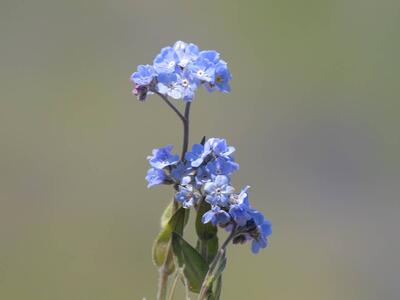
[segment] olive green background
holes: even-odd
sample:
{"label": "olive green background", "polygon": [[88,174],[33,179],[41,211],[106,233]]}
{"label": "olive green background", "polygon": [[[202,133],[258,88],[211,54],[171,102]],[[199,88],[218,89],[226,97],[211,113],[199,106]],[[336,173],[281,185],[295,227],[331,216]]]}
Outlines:
{"label": "olive green background", "polygon": [[[51,0],[0,0],[0,300],[102,300],[155,299],[157,271],[151,264],[150,248],[159,226],[158,217],[173,195],[169,187],[146,188],[147,156],[154,147],[173,143],[180,152],[181,123],[156,96],[141,104],[131,94],[130,76],[138,64],[150,63],[161,48],[179,39],[197,44],[203,49],[217,49],[229,64],[234,77],[231,94],[198,92],[193,105],[191,141],[198,142],[203,135],[227,138],[237,149],[236,157],[242,168],[232,179],[237,188],[250,184],[252,204],[263,211],[273,223],[273,234],[269,248],[256,256],[251,254],[248,245],[230,248],[222,299],[299,300],[395,300],[400,298],[400,86],[400,2],[396,0],[217,1]],[[185,299],[180,288],[176,299]]]}

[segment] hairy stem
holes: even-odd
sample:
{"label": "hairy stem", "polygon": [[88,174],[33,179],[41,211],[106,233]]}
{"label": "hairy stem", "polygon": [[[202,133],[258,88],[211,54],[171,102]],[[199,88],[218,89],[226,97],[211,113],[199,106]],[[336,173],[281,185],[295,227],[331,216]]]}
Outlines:
{"label": "hairy stem", "polygon": [[[164,101],[177,115],[183,123],[183,144],[182,149],[181,160],[183,161],[185,154],[188,150],[189,138],[189,121],[191,101],[186,103],[184,116],[173,103],[171,103],[167,96],[164,95],[155,91],[155,93],[161,97]],[[163,265],[160,269],[159,280],[159,285],[158,289],[157,300],[165,300],[167,295],[167,291],[168,279],[169,276],[167,262],[168,264],[168,256],[172,255],[171,249],[171,245],[169,245],[167,251],[167,257]],[[175,201],[173,199],[174,203],[172,214],[177,210],[177,206]],[[173,294],[175,288],[173,284],[173,288],[171,292]]]}
{"label": "hairy stem", "polygon": [[204,279],[200,292],[198,300],[206,300],[207,298],[207,294],[209,290],[211,287],[211,281],[210,279],[213,274],[214,271],[220,258],[225,254],[226,250],[226,248],[234,237],[236,233],[236,225],[235,225],[230,234],[224,242],[220,248],[217,254],[214,259],[211,263],[208,271]]}
{"label": "hairy stem", "polygon": [[157,300],[165,300],[167,291],[168,277],[168,272],[166,271],[166,267],[165,265],[161,267],[159,271],[159,283],[157,296]]}
{"label": "hairy stem", "polygon": [[174,280],[172,284],[168,298],[168,300],[173,300],[175,292],[176,286],[177,288],[177,284],[181,275],[180,276],[180,271],[178,270],[177,269]]}

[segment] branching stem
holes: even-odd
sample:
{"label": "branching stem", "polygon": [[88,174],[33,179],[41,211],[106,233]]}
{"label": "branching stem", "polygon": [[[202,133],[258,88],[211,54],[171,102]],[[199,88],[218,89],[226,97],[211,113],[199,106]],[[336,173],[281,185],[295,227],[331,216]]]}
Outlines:
{"label": "branching stem", "polygon": [[[162,94],[155,91],[155,93],[161,97],[164,101],[177,115],[183,123],[183,143],[182,147],[181,160],[183,160],[188,149],[189,141],[189,122],[191,102],[187,102],[185,108],[184,115],[180,112],[178,108],[168,99],[168,97]],[[167,258],[162,267],[160,268],[158,293],[157,296],[157,300],[165,300],[167,296],[168,276],[169,278],[167,265],[168,261],[168,256],[172,255],[171,250],[171,245],[169,245],[167,251]],[[170,297],[173,297],[174,290],[176,286],[177,280],[176,278],[171,289]],[[174,203],[172,215],[177,209],[177,205],[175,205],[175,201],[173,199]]]}

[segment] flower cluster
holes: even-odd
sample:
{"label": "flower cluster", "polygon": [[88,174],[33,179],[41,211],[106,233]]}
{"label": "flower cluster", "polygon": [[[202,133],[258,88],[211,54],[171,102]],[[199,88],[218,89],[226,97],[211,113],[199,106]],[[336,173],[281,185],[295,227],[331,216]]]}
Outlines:
{"label": "flower cluster", "polygon": [[199,86],[203,85],[210,93],[217,90],[226,93],[230,91],[229,83],[231,79],[231,75],[226,62],[220,59],[220,54],[213,50],[200,51],[198,46],[180,41],[178,41],[172,46],[163,48],[160,53],[156,56],[152,65],[139,65],[136,72],[132,73],[131,80],[134,84],[133,93],[137,96],[139,100],[144,101],[148,95],[155,92],[176,99],[181,99],[186,102],[190,102],[194,97],[195,92]]}
{"label": "flower cluster", "polygon": [[175,198],[184,208],[197,207],[202,200],[210,204],[211,209],[202,216],[202,223],[211,223],[215,226],[219,226],[229,231],[235,229],[237,233],[234,238],[233,243],[243,243],[247,241],[252,241],[252,251],[256,253],[267,246],[267,239],[271,232],[271,223],[264,218],[263,214],[251,207],[248,195],[248,186],[237,193],[231,183],[231,175],[239,169],[239,164],[235,162],[233,155],[235,148],[228,145],[225,139],[215,138],[210,138],[202,144],[194,144],[191,151],[186,153],[184,160],[180,160],[178,155],[172,154],[172,145],[153,150],[152,156],[147,157],[152,168],[148,172],[146,179],[149,187],[159,184],[175,184],[176,190]]}

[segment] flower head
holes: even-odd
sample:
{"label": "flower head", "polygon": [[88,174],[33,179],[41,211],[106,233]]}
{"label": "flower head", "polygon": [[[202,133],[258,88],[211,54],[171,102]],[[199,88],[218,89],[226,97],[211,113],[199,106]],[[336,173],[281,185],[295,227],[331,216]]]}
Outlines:
{"label": "flower head", "polygon": [[178,41],[174,44],[173,48],[176,52],[178,59],[178,64],[181,68],[185,68],[189,63],[197,59],[199,55],[199,49],[197,45],[192,44],[188,44],[184,42],[180,41]]}
{"label": "flower head", "polygon": [[163,73],[158,76],[158,78],[157,91],[162,94],[170,96],[170,97],[175,99],[179,99],[183,97],[184,89],[182,85],[181,84],[181,78],[175,73]]}
{"label": "flower head", "polygon": [[154,63],[153,63],[155,71],[159,74],[166,73],[172,73],[176,71],[177,69],[177,64],[179,60],[178,56],[174,49],[171,47],[166,47],[162,49],[160,54],[158,54],[154,60]]}
{"label": "flower head", "polygon": [[217,51],[211,50],[204,50],[206,51],[201,51],[199,55],[200,57],[201,58],[208,61],[213,64],[217,64],[219,61],[220,55]]}
{"label": "flower head", "polygon": [[211,153],[211,149],[200,144],[194,144],[192,147],[192,151],[185,154],[185,159],[191,163],[192,167],[199,167],[203,162],[206,157]]}
{"label": "flower head", "polygon": [[189,65],[188,66],[188,70],[191,72],[192,76],[201,82],[211,82],[214,80],[215,70],[215,66],[213,63],[206,59],[199,57],[195,62]]}
{"label": "flower head", "polygon": [[166,174],[165,174],[164,170],[157,169],[155,168],[150,168],[147,173],[146,179],[148,182],[148,186],[146,187],[150,188],[150,187],[164,183],[167,178]]}
{"label": "flower head", "polygon": [[235,148],[231,146],[228,145],[226,140],[225,139],[217,138],[211,138],[206,141],[205,146],[206,147],[210,148],[217,156],[229,157],[235,150]]}
{"label": "flower head", "polygon": [[171,175],[174,180],[178,183],[183,184],[181,183],[183,179],[183,178],[187,177],[189,174],[193,172],[193,170],[189,164],[185,163],[184,163],[180,161],[179,163],[174,166],[171,172]]}
{"label": "flower head", "polygon": [[257,234],[254,236],[252,236],[253,240],[252,241],[252,246],[251,248],[253,253],[257,254],[258,253],[260,249],[265,248],[268,246],[268,239],[267,239],[272,233],[272,227],[271,223],[267,220],[264,220],[261,224],[257,225]]}
{"label": "flower head", "polygon": [[234,192],[234,188],[229,184],[229,178],[223,175],[219,175],[215,177],[214,182],[207,182],[204,187],[204,191],[205,191],[207,195],[205,200],[212,205],[224,207],[228,205],[230,196]]}
{"label": "flower head", "polygon": [[150,164],[153,168],[160,169],[176,164],[179,160],[179,156],[171,153],[171,152],[173,148],[172,144],[167,146],[152,150],[152,155],[147,158]]}
{"label": "flower head", "polygon": [[231,90],[229,83],[232,78],[231,74],[227,66],[227,63],[223,61],[219,61],[215,67],[215,74],[214,81],[207,84],[206,83],[206,87],[209,92],[214,92],[212,91],[218,90],[224,93],[229,93]]}
{"label": "flower head", "polygon": [[232,194],[230,198],[230,204],[229,212],[232,217],[238,226],[244,226],[251,217],[249,210],[251,210],[248,198],[247,190],[249,189],[249,186],[247,186],[238,194]]}
{"label": "flower head", "polygon": [[220,225],[218,226],[223,226],[230,222],[231,220],[231,216],[225,211],[218,206],[213,206],[212,209],[205,213],[202,217],[202,222],[205,224],[210,222],[215,226]]}
{"label": "flower head", "polygon": [[180,99],[188,103],[194,99],[196,90],[200,85],[204,85],[210,92],[217,90],[224,92],[230,91],[229,82],[231,78],[227,65],[224,61],[220,59],[220,54],[213,50],[200,51],[199,47],[195,44],[178,41],[172,46],[164,47],[161,51],[155,58],[152,65],[139,65],[137,71],[131,75],[131,80],[135,85],[133,92],[139,100],[144,101],[148,95],[156,92],[175,99]]}
{"label": "flower head", "polygon": [[239,169],[239,165],[231,159],[226,158],[222,157],[218,157],[215,159],[210,161],[206,166],[207,171],[214,176],[221,175],[230,175],[234,172]]}
{"label": "flower head", "polygon": [[200,200],[201,196],[199,192],[195,190],[193,186],[189,184],[185,185],[187,186],[179,186],[179,190],[175,195],[175,199],[179,202],[181,202],[183,207],[186,208],[192,207],[194,205]]}
{"label": "flower head", "polygon": [[137,85],[142,86],[149,85],[152,81],[156,75],[156,73],[152,65],[139,65],[136,72],[134,72],[131,76],[131,81],[135,83]]}
{"label": "flower head", "polygon": [[201,187],[203,185],[206,183],[211,181],[212,180],[212,176],[211,175],[207,170],[205,167],[202,167],[198,168],[196,173],[195,180],[197,185]]}

